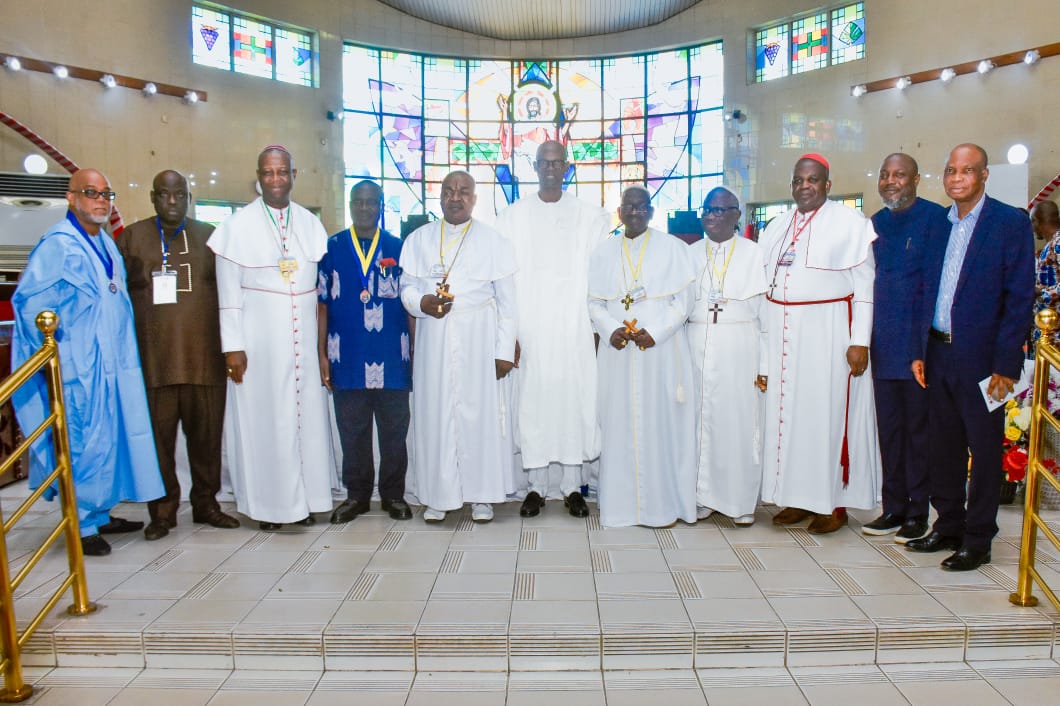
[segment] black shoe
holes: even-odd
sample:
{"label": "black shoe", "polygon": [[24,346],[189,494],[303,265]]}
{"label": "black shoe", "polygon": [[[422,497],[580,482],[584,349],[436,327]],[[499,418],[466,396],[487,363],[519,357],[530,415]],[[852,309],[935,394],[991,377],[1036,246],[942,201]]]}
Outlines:
{"label": "black shoe", "polygon": [[383,499],[381,503],[381,508],[388,513],[391,518],[395,520],[408,520],[412,518],[412,511],[406,502],[402,499],[392,500],[387,500]]}
{"label": "black shoe", "polygon": [[574,491],[565,498],[564,502],[569,511],[570,515],[581,518],[588,517],[590,513],[586,502],[580,492]]}
{"label": "black shoe", "polygon": [[961,546],[963,539],[959,537],[945,536],[933,529],[929,534],[919,539],[908,541],[905,545],[906,549],[913,552],[928,553],[944,550],[948,550],[957,551]]}
{"label": "black shoe", "polygon": [[260,530],[265,531],[273,531],[278,530],[282,527],[282,523],[276,523],[261,521],[259,525]]}
{"label": "black shoe", "polygon": [[105,556],[111,554],[111,546],[98,534],[81,537],[81,542],[83,554],[87,556]]}
{"label": "black shoe", "polygon": [[951,571],[968,571],[973,570],[982,565],[990,563],[991,559],[991,553],[989,548],[982,550],[978,550],[962,547],[955,553],[941,562],[941,567],[946,570]]}
{"label": "black shoe", "polygon": [[903,526],[904,518],[894,514],[885,512],[876,519],[862,526],[862,533],[866,535],[879,536],[890,534],[896,532]]}
{"label": "black shoe", "polygon": [[144,523],[139,521],[130,521],[112,516],[109,522],[98,527],[99,534],[113,534],[124,533],[141,530],[144,526]]}
{"label": "black shoe", "polygon": [[358,515],[369,512],[371,503],[367,500],[359,500],[347,499],[340,504],[333,512],[330,517],[330,524],[343,524],[355,519]]}
{"label": "black shoe", "polygon": [[919,539],[927,535],[929,528],[927,517],[911,517],[906,519],[901,528],[895,536],[894,541],[900,544],[906,544],[913,540]]}
{"label": "black shoe", "polygon": [[150,522],[144,530],[144,536],[147,541],[152,541],[160,539],[168,535],[170,524],[163,520],[159,520]]}
{"label": "black shoe", "polygon": [[523,517],[534,517],[539,515],[541,510],[545,507],[545,501],[540,494],[535,491],[530,491],[525,498],[521,506],[519,514]]}
{"label": "black shoe", "polygon": [[308,527],[316,524],[316,518],[311,514],[301,520],[297,521],[291,524],[295,524]]}
{"label": "black shoe", "polygon": [[200,515],[193,515],[193,522],[199,524],[206,524],[216,528],[231,529],[240,527],[240,523],[238,519],[221,511],[222,510],[216,508],[211,512],[207,512]]}

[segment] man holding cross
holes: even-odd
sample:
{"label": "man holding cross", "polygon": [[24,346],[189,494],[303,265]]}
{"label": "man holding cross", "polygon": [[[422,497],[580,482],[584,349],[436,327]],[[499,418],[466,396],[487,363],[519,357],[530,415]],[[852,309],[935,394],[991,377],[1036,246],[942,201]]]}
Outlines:
{"label": "man holding cross", "polygon": [[698,453],[697,514],[701,520],[716,511],[731,517],[738,526],[752,525],[761,485],[761,444],[763,399],[767,378],[767,338],[763,308],[766,288],[762,253],[757,243],[734,235],[741,214],[739,199],[729,190],[719,186],[709,192],[703,204],[702,221],[707,238],[689,245],[693,266],[698,278],[695,290],[695,306],[689,319],[688,334],[696,376],[694,404],[698,420]]}
{"label": "man holding cross", "polygon": [[589,312],[601,342],[598,354],[598,407],[602,436],[599,488],[600,521],[603,526],[667,526],[679,519],[689,523],[696,522],[695,488],[696,484],[694,386],[692,363],[684,324],[695,303],[694,275],[686,243],[666,233],[648,228],[653,213],[647,188],[633,185],[623,193],[619,214],[624,227],[624,235],[606,240],[591,255],[589,270]]}

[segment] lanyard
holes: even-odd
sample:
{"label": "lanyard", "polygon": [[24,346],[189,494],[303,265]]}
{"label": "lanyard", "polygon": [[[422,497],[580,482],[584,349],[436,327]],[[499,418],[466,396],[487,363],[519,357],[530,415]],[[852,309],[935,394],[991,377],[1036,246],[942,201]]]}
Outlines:
{"label": "lanyard", "polygon": [[96,247],[94,240],[77,220],[72,211],[68,210],[67,219],[87,242],[102,264],[106,273],[108,280],[113,281],[114,273],[114,264],[111,256],[102,242],[100,243],[101,249]]}
{"label": "lanyard", "polygon": [[637,264],[635,268],[633,264],[631,255],[628,244],[629,239],[623,234],[622,246],[625,259],[629,266],[632,278],[632,284],[636,285],[639,281],[642,269],[646,246],[650,237],[650,230],[645,233],[645,238],[641,246]]}
{"label": "lanyard", "polygon": [[362,283],[362,290],[367,292],[369,281],[369,273],[380,239],[380,230],[377,226],[366,256],[361,246],[360,240],[357,236],[352,226],[349,230],[354,251],[360,263],[359,275]]}
{"label": "lanyard", "polygon": [[186,224],[186,219],[184,219],[167,241],[165,237],[160,218],[156,218],[156,225],[159,232],[161,245],[162,263],[162,270],[165,271],[168,265],[169,247],[169,242],[185,228]]}
{"label": "lanyard", "polygon": [[282,255],[286,256],[288,251],[285,234],[290,225],[291,204],[287,206],[287,214],[284,220],[285,225],[282,231],[271,209],[262,199],[262,205],[270,220],[274,226],[279,237],[279,242]]}
{"label": "lanyard", "polygon": [[[735,250],[735,242],[732,242],[728,253],[725,258],[723,268],[719,274],[717,270],[717,263],[713,256],[713,252],[708,246],[708,259],[712,272],[710,277],[712,285],[717,282],[719,292],[724,289],[724,281],[732,258]],[[729,240],[733,240],[734,236]]]}
{"label": "lanyard", "polygon": [[781,241],[781,248],[778,253],[770,289],[771,295],[776,285],[776,280],[779,270],[780,264],[788,250],[794,251],[798,239],[803,231],[808,227],[810,223],[820,210],[821,206],[813,211],[800,227],[795,228],[795,221],[799,213],[796,209],[791,221],[785,232],[792,229],[793,235],[790,244],[786,249],[784,246],[785,241]]}
{"label": "lanyard", "polygon": [[471,219],[459,234],[460,242],[448,268],[445,268],[445,255],[449,248],[446,244],[445,231],[445,225],[446,221],[442,218],[440,234],[439,251],[440,262],[444,271],[442,282],[446,282],[448,277],[461,251],[471,224]]}

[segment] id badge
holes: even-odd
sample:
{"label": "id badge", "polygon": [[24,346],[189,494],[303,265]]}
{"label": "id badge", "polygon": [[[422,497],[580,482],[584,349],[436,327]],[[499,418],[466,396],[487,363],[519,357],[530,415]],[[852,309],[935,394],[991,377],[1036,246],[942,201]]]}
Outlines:
{"label": "id badge", "polygon": [[633,301],[634,302],[639,302],[645,300],[647,296],[645,288],[643,286],[639,286],[632,289],[629,294]]}
{"label": "id badge", "polygon": [[437,264],[432,265],[430,271],[430,278],[441,278],[445,276],[445,269],[444,265],[440,263],[435,263]]}
{"label": "id badge", "polygon": [[155,305],[166,304],[173,304],[177,303],[177,272],[173,270],[152,271],[153,291],[153,302]]}
{"label": "id badge", "polygon": [[722,301],[722,293],[720,289],[716,287],[710,289],[708,296],[708,300],[710,303],[714,303]]}
{"label": "id badge", "polygon": [[794,245],[783,253],[778,263],[779,266],[791,266],[795,259],[795,250]]}

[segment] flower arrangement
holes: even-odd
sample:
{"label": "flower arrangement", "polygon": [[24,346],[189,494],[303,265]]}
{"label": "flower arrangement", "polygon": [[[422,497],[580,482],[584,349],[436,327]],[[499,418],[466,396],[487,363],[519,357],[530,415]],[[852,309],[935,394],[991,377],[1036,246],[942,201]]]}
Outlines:
{"label": "flower arrangement", "polygon": [[[1018,482],[1025,478],[1029,457],[1028,451],[1032,410],[1033,386],[1006,403],[1006,411],[1003,446],[1002,467],[1005,481]],[[1060,374],[1053,370],[1046,398],[1047,411],[1055,417],[1060,418]],[[1055,475],[1060,471],[1057,461],[1052,458],[1044,458],[1041,463]]]}

